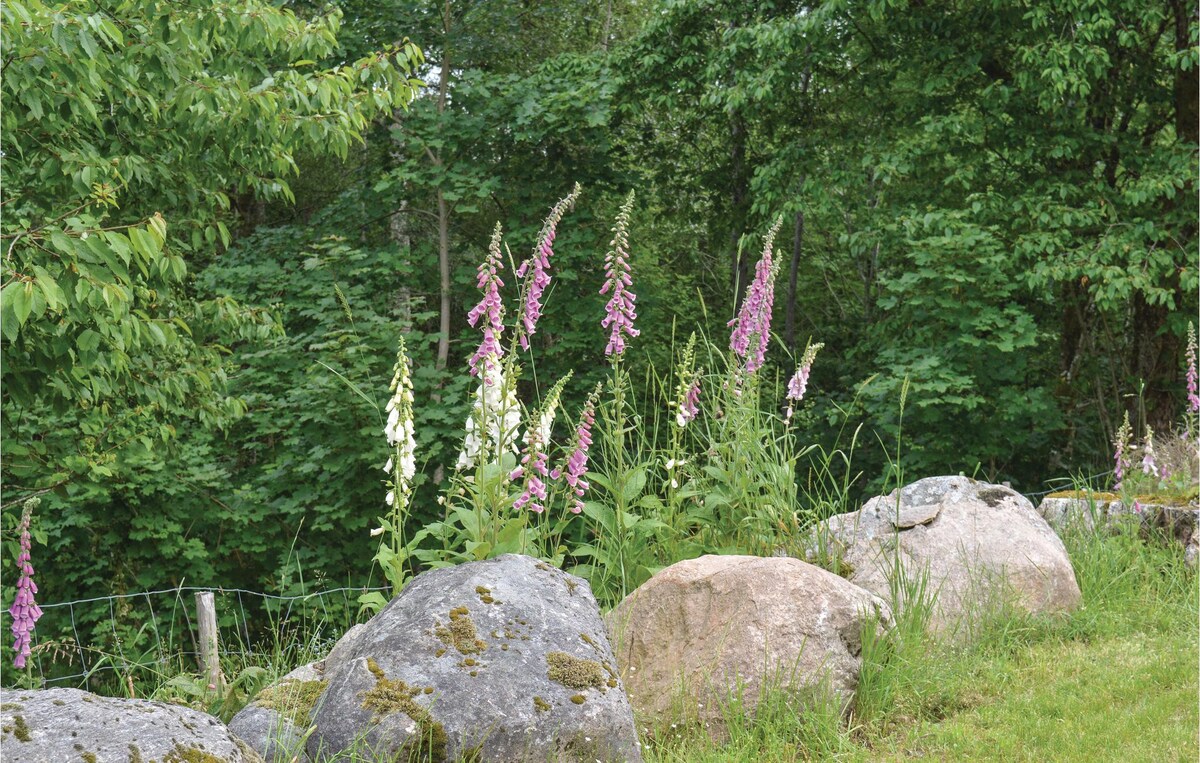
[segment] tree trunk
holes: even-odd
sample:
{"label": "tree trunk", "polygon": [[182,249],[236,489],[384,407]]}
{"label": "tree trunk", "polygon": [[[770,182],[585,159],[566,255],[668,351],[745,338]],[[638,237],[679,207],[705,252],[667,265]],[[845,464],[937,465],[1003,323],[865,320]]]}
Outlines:
{"label": "tree trunk", "polygon": [[[411,252],[411,237],[409,233],[408,214],[408,201],[402,201],[399,208],[389,217],[389,231],[390,237],[397,250],[397,257],[407,266],[412,265],[409,259]],[[412,331],[413,326],[412,315],[412,292],[407,280],[397,290],[394,300],[394,304],[398,319],[400,333],[407,334]]]}
{"label": "tree trunk", "polygon": [[[1200,138],[1200,70],[1194,66],[1186,68],[1175,66],[1174,97],[1176,108],[1176,135],[1181,142],[1194,146]],[[1188,12],[1187,4],[1181,0],[1175,0],[1173,7],[1175,26],[1175,51],[1181,53],[1186,52],[1190,46],[1188,29],[1189,23],[1196,20],[1193,14]]]}
{"label": "tree trunk", "polygon": [[749,257],[740,256],[739,242],[745,231],[748,214],[749,192],[749,181],[746,163],[746,127],[744,119],[740,113],[734,113],[730,123],[730,190],[731,212],[730,221],[731,277],[734,287],[734,315],[739,310],[749,283],[750,264]]}
{"label": "tree trunk", "polygon": [[797,212],[795,216],[794,231],[792,254],[789,272],[789,278],[785,325],[785,343],[794,357],[797,351],[796,336],[796,322],[798,269],[801,255],[804,231],[804,212]]}
{"label": "tree trunk", "polygon": [[[439,289],[439,311],[440,315],[436,365],[437,370],[444,370],[448,364],[451,323],[451,294],[449,237],[450,209],[440,186],[437,192],[438,237],[439,247],[438,253],[440,284]],[[443,46],[440,68],[437,109],[439,115],[444,114],[447,102],[451,63],[449,34],[451,24],[450,1],[446,0],[443,11]],[[430,157],[439,168],[443,163],[440,153]]]}
{"label": "tree trunk", "polygon": [[1168,307],[1161,305],[1149,305],[1142,292],[1136,292],[1133,299],[1130,366],[1136,378],[1144,384],[1141,400],[1144,413],[1144,423],[1160,433],[1171,431],[1177,419],[1176,401],[1173,388],[1179,376],[1178,369],[1181,343],[1177,337],[1167,329]]}

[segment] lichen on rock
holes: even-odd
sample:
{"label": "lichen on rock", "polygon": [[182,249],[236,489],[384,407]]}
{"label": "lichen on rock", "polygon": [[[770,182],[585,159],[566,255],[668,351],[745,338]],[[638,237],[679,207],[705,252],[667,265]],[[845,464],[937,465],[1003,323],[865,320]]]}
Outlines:
{"label": "lichen on rock", "polygon": [[298,727],[304,727],[309,724],[312,711],[328,683],[325,679],[316,681],[287,681],[263,690],[254,699],[255,703],[262,707],[273,710],[289,720]]}
{"label": "lichen on rock", "polygon": [[551,652],[545,657],[549,666],[548,678],[568,688],[580,690],[590,688],[596,688],[603,692],[607,687],[608,676],[600,662],[577,657],[564,652]]}
{"label": "lichen on rock", "polygon": [[453,647],[463,655],[478,654],[487,649],[487,644],[479,638],[474,622],[471,618],[467,607],[461,606],[450,610],[449,615],[450,622],[448,626],[439,624],[434,631],[436,637],[448,647]]}
{"label": "lichen on rock", "polygon": [[362,707],[375,713],[372,722],[378,723],[385,715],[395,712],[402,712],[418,725],[418,734],[407,746],[410,756],[399,755],[397,759],[402,760],[409,759],[416,755],[428,756],[429,760],[439,763],[446,758],[447,736],[442,724],[434,720],[428,709],[416,702],[415,697],[424,693],[430,693],[427,688],[411,687],[402,680],[387,678],[383,670],[373,658],[367,658],[367,668],[376,679],[375,686],[363,694]]}

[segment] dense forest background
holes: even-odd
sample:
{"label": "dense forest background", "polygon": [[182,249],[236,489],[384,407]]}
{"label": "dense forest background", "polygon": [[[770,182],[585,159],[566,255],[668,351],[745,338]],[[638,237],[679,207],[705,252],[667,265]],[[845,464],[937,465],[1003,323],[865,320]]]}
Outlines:
{"label": "dense forest background", "polygon": [[28,495],[43,498],[34,526],[44,602],[183,583],[286,592],[371,579],[369,531],[383,509],[383,406],[400,333],[414,358],[419,473],[413,524],[435,518],[437,482],[457,451],[469,405],[466,359],[477,341],[464,316],[478,298],[474,276],[497,220],[520,260],[550,207],[578,182],[584,191],[555,240],[555,283],[534,342],[541,389],[574,368],[566,396],[575,408],[604,372],[602,260],[620,201],[637,190],[630,235],[641,332],[627,356],[633,378],[669,373],[673,347],[697,329],[721,348],[767,227],[784,216],[770,376],[786,379],[809,340],[826,344],[815,366],[800,438],[832,448],[863,424],[853,468],[859,497],[879,489],[900,429],[905,474],[966,473],[1035,493],[1055,479],[1106,471],[1121,412],[1164,432],[1184,409],[1183,339],[1197,312],[1197,3],[1180,0],[1072,0],[1068,2],[489,0],[485,2],[337,2],[293,3],[259,14],[258,3],[128,3],[104,1],[54,12],[33,1],[4,9],[3,521],[7,541]]}

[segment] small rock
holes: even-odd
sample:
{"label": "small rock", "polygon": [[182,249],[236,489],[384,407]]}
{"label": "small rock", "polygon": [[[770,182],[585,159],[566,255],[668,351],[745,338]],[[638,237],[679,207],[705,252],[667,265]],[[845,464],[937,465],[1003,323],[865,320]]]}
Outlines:
{"label": "small rock", "polygon": [[1121,501],[1082,493],[1077,496],[1055,495],[1044,498],[1037,511],[1058,531],[1074,526],[1090,531],[1100,529],[1113,531],[1125,524],[1133,522],[1144,535],[1170,538],[1183,549],[1185,562],[1190,566],[1196,566],[1197,553],[1200,548],[1200,508],[1194,502],[1186,505],[1173,505],[1137,502],[1136,508]]}

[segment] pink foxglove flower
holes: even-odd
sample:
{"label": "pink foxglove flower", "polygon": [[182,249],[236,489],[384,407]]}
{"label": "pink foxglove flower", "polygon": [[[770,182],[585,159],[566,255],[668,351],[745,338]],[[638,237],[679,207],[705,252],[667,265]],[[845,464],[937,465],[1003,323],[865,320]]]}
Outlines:
{"label": "pink foxglove flower", "polygon": [[525,279],[523,290],[523,304],[518,341],[522,349],[529,350],[529,338],[536,332],[536,325],[542,311],[542,298],[545,290],[552,280],[549,274],[550,263],[557,226],[566,212],[571,208],[579,195],[581,189],[577,182],[570,194],[555,205],[544,222],[537,243],[531,256],[522,263],[516,271],[516,276]]}
{"label": "pink foxglove flower", "polygon": [[1187,383],[1188,405],[1190,412],[1194,414],[1200,412],[1200,386],[1198,386],[1197,357],[1197,340],[1194,325],[1189,321],[1188,330],[1187,353]]}
{"label": "pink foxglove flower", "polygon": [[501,225],[497,223],[494,230],[487,257],[478,269],[477,287],[484,293],[483,299],[468,313],[468,322],[473,328],[482,321],[483,338],[480,345],[470,360],[471,375],[478,375],[481,361],[489,372],[493,368],[492,363],[503,354],[500,343],[503,327],[504,309],[499,289],[505,285],[498,274],[504,268],[500,253]]}
{"label": "pink foxglove flower", "polygon": [[685,427],[699,415],[699,401],[701,390],[700,370],[698,371],[685,393],[680,403],[676,418],[676,424],[681,428]]}
{"label": "pink foxglove flower", "polygon": [[793,408],[794,404],[802,400],[806,391],[812,365],[818,352],[824,347],[823,343],[808,346],[793,376],[789,381],[787,388],[786,396],[788,403],[785,415],[785,420],[789,421],[794,412]]}
{"label": "pink foxglove flower", "polygon": [[[584,507],[583,497],[590,484],[584,479],[587,469],[588,453],[592,440],[591,430],[594,425],[594,412],[602,386],[598,385],[588,398],[580,417],[570,455],[566,464],[565,479],[574,496],[571,502],[570,511],[576,514],[580,513]],[[562,467],[556,467],[550,476],[556,480],[565,476]]]}
{"label": "pink foxglove flower", "polygon": [[633,327],[636,319],[636,296],[630,289],[632,282],[629,262],[628,227],[635,195],[631,191],[620,209],[614,230],[614,237],[611,243],[612,249],[605,256],[606,280],[599,293],[603,295],[612,293],[606,307],[606,315],[601,324],[603,328],[609,328],[611,333],[604,353],[615,360],[621,358],[626,346],[625,337],[637,337],[640,332]]}
{"label": "pink foxglove flower", "polygon": [[1152,476],[1157,476],[1158,470],[1156,463],[1153,442],[1153,430],[1147,426],[1143,447],[1143,457],[1141,465],[1143,473]]}
{"label": "pink foxglove flower", "polygon": [[762,255],[755,269],[755,277],[748,289],[737,317],[727,324],[732,329],[730,348],[741,361],[746,375],[752,375],[762,366],[769,342],[774,294],[774,283],[779,269],[773,258],[773,243],[783,220],[779,217],[766,236]]}
{"label": "pink foxglove flower", "polygon": [[1115,480],[1114,487],[1119,490],[1126,472],[1130,464],[1129,458],[1130,440],[1132,431],[1129,420],[1128,412],[1126,412],[1121,426],[1117,431],[1114,446],[1115,450],[1114,457],[1114,474]]}
{"label": "pink foxglove flower", "polygon": [[678,381],[674,399],[669,404],[676,409],[675,423],[680,429],[684,428],[698,416],[701,378],[704,370],[695,368],[695,352],[696,334],[692,332],[683,350],[676,368]]}
{"label": "pink foxglove flower", "polygon": [[510,473],[509,478],[514,481],[524,479],[522,494],[514,501],[513,508],[519,510],[527,507],[536,513],[544,512],[547,495],[545,479],[549,477],[548,464],[548,449],[552,427],[563,388],[572,374],[568,373],[551,388],[541,408],[525,433],[525,448],[519,466]]}
{"label": "pink foxglove flower", "polygon": [[16,564],[20,570],[15,600],[9,611],[13,621],[11,628],[14,638],[14,649],[16,653],[13,664],[17,668],[24,668],[31,653],[31,635],[37,621],[43,614],[35,599],[38,589],[33,577],[35,571],[31,564],[31,538],[29,530],[32,512],[40,501],[36,497],[25,503],[20,524],[20,549]]}

